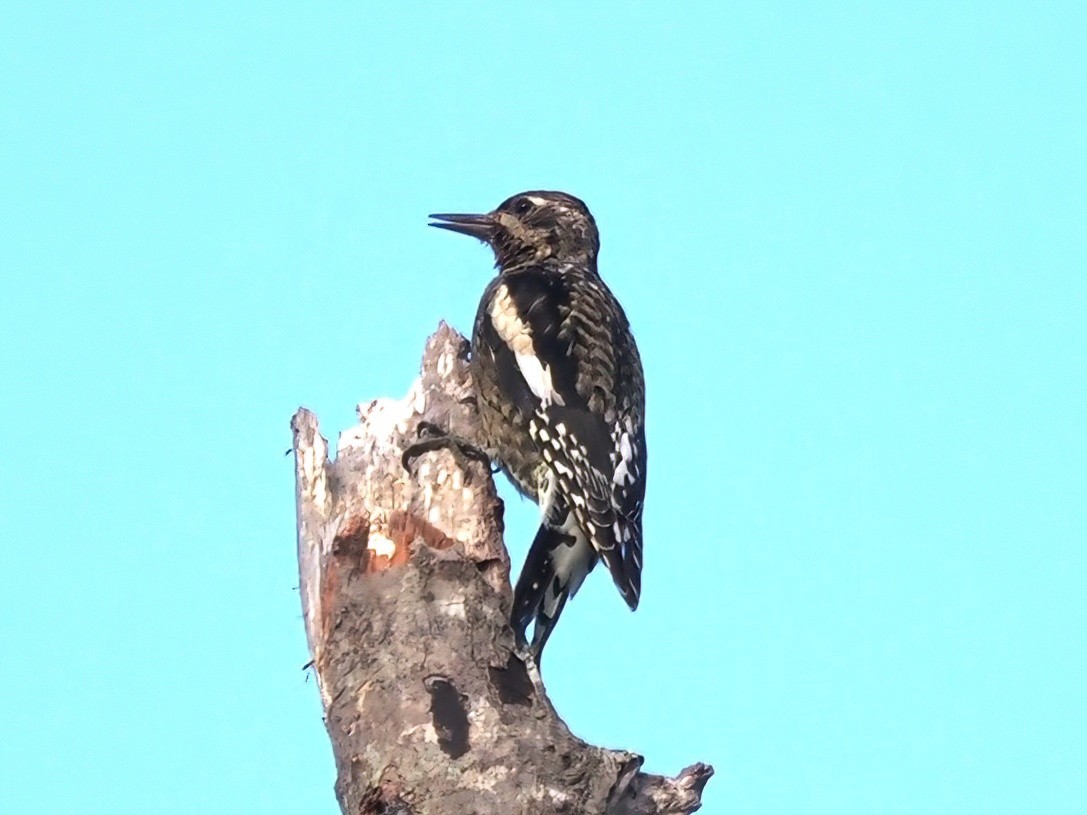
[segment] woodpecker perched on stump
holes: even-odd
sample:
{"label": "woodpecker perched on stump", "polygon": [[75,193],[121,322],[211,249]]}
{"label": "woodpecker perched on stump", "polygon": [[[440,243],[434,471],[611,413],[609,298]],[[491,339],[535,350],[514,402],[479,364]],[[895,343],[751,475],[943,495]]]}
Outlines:
{"label": "woodpecker perched on stump", "polygon": [[633,611],[639,602],[642,562],[642,515],[646,481],[645,386],[639,354],[624,311],[597,271],[599,234],[593,217],[582,201],[562,192],[532,191],[512,196],[489,214],[431,214],[434,226],[478,238],[493,248],[498,274],[485,289],[473,328],[471,366],[487,454],[505,471],[518,490],[540,504],[543,518],[516,586],[511,624],[522,643],[533,620],[532,650],[537,662],[568,598],[573,596],[599,559],[603,561],[626,603]]}

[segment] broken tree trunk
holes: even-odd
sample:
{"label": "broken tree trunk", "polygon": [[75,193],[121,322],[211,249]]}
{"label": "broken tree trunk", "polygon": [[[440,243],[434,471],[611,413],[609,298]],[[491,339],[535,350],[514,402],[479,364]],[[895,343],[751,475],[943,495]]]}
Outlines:
{"label": "broken tree trunk", "polygon": [[359,424],[341,435],[336,460],[331,462],[314,413],[301,408],[292,420],[296,466],[299,568],[306,633],[338,771],[336,791],[342,811],[354,815],[499,815],[547,813],[600,813],[604,815],[676,815],[696,811],[713,768],[697,763],[671,778],[642,773],[640,755],[587,745],[572,734],[547,700],[537,674],[518,657],[507,620],[511,605],[510,562],[502,540],[502,505],[485,464],[460,460],[447,450],[425,453],[406,471],[400,458],[424,420],[468,439],[477,438],[475,407],[470,395],[466,340],[443,323],[426,344],[421,375],[403,400],[380,399],[359,406]]}

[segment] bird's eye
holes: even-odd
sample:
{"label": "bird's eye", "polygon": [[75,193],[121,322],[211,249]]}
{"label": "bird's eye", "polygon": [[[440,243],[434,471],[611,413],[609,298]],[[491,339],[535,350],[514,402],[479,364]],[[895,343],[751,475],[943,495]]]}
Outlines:
{"label": "bird's eye", "polygon": [[532,208],[532,204],[526,197],[517,201],[514,206],[514,212],[519,215],[526,215]]}

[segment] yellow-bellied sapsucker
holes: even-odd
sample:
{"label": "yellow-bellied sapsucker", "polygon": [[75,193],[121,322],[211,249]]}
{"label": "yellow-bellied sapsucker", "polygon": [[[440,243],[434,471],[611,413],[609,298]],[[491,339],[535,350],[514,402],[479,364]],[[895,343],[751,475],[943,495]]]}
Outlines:
{"label": "yellow-bellied sapsucker", "polygon": [[642,562],[642,515],[646,482],[645,389],[640,357],[624,311],[597,272],[599,236],[594,219],[582,200],[560,192],[533,191],[514,195],[489,214],[432,215],[435,226],[476,237],[493,248],[499,273],[483,293],[474,325],[471,364],[487,454],[501,465],[518,489],[541,505],[542,521],[516,586],[511,624],[523,643],[529,623],[535,621],[532,648],[537,660],[566,602],[601,558],[631,610],[639,602]]}

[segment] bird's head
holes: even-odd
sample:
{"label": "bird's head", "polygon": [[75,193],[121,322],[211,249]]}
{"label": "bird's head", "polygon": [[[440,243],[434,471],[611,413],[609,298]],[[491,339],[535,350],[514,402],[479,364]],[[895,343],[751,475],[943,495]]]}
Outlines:
{"label": "bird's head", "polygon": [[491,212],[482,214],[432,214],[433,226],[475,237],[490,245],[495,253],[496,265],[501,271],[510,271],[549,259],[582,264],[595,272],[599,244],[599,234],[593,217],[584,203],[576,197],[558,191],[529,191],[512,196]]}

